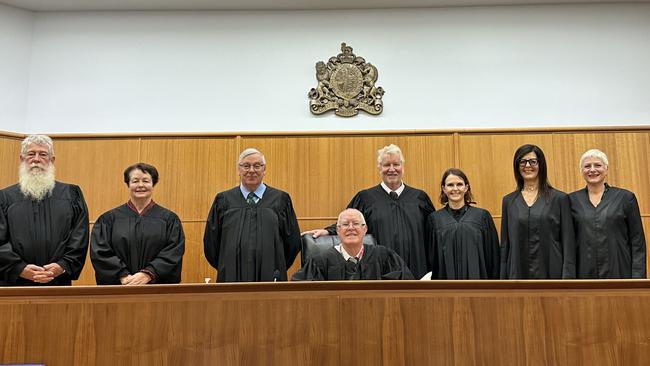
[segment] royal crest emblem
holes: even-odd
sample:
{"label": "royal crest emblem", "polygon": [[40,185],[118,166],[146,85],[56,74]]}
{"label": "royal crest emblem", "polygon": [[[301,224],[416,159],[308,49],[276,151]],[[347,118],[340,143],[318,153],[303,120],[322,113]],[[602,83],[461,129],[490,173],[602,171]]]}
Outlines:
{"label": "royal crest emblem", "polygon": [[364,58],[355,55],[352,48],[345,43],[341,43],[341,53],[329,59],[327,63],[320,61],[316,63],[316,70],[317,86],[309,91],[308,95],[310,99],[309,106],[312,113],[321,114],[334,109],[336,115],[346,117],[356,116],[362,110],[373,115],[379,115],[383,110],[382,97],[384,93],[383,88],[375,85],[378,78],[378,72],[375,66],[366,62]]}

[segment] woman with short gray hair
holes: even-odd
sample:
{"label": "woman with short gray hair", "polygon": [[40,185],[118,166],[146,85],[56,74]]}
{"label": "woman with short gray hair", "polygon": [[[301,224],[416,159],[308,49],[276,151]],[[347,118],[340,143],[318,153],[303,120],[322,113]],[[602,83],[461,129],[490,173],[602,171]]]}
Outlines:
{"label": "woman with short gray hair", "polygon": [[639,207],[634,193],[624,189],[610,186],[606,182],[608,171],[608,157],[601,151],[594,148],[584,153],[580,160],[580,170],[586,183],[586,187],[570,194],[571,209],[574,222],[577,246],[577,278],[646,278],[646,245]]}

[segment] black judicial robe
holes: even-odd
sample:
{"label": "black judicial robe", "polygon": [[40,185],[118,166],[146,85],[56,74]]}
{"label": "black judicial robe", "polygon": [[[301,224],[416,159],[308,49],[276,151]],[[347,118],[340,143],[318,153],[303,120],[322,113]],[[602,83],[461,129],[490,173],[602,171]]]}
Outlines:
{"label": "black judicial robe", "polygon": [[571,210],[576,234],[577,250],[577,270],[578,278],[646,278],[646,245],[643,227],[638,203],[634,194],[628,190],[607,186],[598,207],[594,207],[589,200],[587,188],[582,189],[570,194]]}
{"label": "black judicial robe", "polygon": [[460,216],[456,218],[448,206],[431,214],[429,220],[432,258],[432,279],[499,279],[500,251],[498,237],[494,222],[489,212],[481,208],[465,205],[460,211]]}
{"label": "black judicial robe", "polygon": [[575,260],[576,256],[576,249],[573,223],[568,195],[552,188],[549,197],[540,196],[530,208],[526,203],[520,191],[516,191],[504,196],[502,204],[501,242],[501,279],[550,279],[575,278],[576,274]]}
{"label": "black judicial robe", "polygon": [[[355,279],[358,275],[358,280],[392,280],[413,279],[413,275],[403,260],[395,251],[383,246],[364,244],[364,250],[363,255],[357,265]],[[292,276],[292,281],[301,281],[305,280],[320,281],[346,280],[346,261],[341,254],[334,246],[327,250],[310,258],[304,266]]]}
{"label": "black judicial robe", "polygon": [[[435,209],[427,193],[418,189],[406,186],[397,200],[393,200],[380,184],[371,188],[358,192],[349,203],[348,208],[358,209],[364,215],[368,229],[368,233],[372,234],[378,244],[391,248],[403,259],[416,278],[420,278],[431,270],[430,255],[426,237],[427,233],[427,218]],[[330,235],[336,235],[336,223],[327,228]]]}
{"label": "black judicial robe", "polygon": [[141,216],[130,208],[126,203],[101,215],[93,227],[91,239],[90,254],[95,273],[96,281],[98,285],[120,285],[120,277],[134,274],[144,269],[153,272],[156,276],[156,283],[179,283],[181,279],[182,258],[184,253],[185,238],[180,220],[175,213],[159,205],[155,204]]}
{"label": "black judicial robe", "polygon": [[[78,279],[84,265],[88,247],[88,233],[89,229],[88,210],[82,192],[78,186],[64,183],[56,182],[51,195],[40,201],[31,200],[23,195],[18,185],[8,187],[0,191],[0,285],[36,286],[40,285],[70,285],[72,280]],[[42,266],[51,263],[57,263],[66,271],[46,284],[39,284],[19,276],[27,264]]]}
{"label": "black judicial robe", "polygon": [[277,280],[287,280],[287,270],[293,262],[300,248],[301,239],[297,220],[290,197],[287,193],[271,187],[267,186],[262,198],[255,204],[248,204],[242,194],[239,186],[217,194],[208,216],[204,237],[204,250],[207,261],[218,271],[217,282],[248,282],[273,281],[277,275]]}

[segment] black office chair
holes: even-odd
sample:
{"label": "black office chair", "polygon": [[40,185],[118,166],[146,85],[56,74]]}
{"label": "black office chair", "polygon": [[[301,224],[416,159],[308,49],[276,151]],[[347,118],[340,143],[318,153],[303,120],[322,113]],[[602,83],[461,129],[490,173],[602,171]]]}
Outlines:
{"label": "black office chair", "polygon": [[[304,266],[308,258],[327,250],[331,247],[340,244],[340,240],[338,235],[326,235],[315,238],[310,234],[304,234],[301,238],[302,247],[301,248],[301,266]],[[376,242],[374,238],[371,234],[365,234],[363,242],[367,245],[376,245]]]}

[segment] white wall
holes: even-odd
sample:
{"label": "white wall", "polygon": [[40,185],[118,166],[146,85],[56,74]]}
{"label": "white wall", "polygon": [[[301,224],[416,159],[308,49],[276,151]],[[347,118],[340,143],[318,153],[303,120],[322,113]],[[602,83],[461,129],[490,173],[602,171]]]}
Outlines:
{"label": "white wall", "polygon": [[[157,12],[37,13],[35,23],[26,131],[35,132],[242,131],[476,128],[543,126],[627,125],[650,124],[650,4],[448,8],[358,11],[230,12]],[[331,115],[316,117],[309,113],[307,91],[316,85],[314,63],[337,54],[342,40],[353,46],[355,52],[379,68],[379,85],[385,88],[385,111],[379,118],[362,115],[349,120]]]}
{"label": "white wall", "polygon": [[32,13],[0,4],[0,130],[7,131],[20,131],[25,129],[25,123],[29,66],[32,32],[34,17]]}

